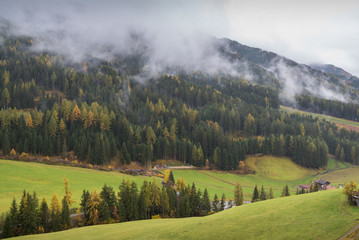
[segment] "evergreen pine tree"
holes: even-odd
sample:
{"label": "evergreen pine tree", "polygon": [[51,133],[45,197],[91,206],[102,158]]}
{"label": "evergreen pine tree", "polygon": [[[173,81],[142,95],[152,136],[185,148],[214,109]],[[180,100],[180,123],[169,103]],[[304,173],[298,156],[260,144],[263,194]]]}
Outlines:
{"label": "evergreen pine tree", "polygon": [[[115,211],[114,208],[116,207],[117,203],[117,199],[114,191],[112,187],[108,186],[105,184],[102,189],[100,196],[103,200],[104,202],[105,200],[107,204],[110,212],[112,214],[110,214],[113,219],[115,219],[115,216],[113,215]],[[99,212],[100,216],[102,215]]]}
{"label": "evergreen pine tree", "polygon": [[218,210],[223,211],[224,210],[226,201],[225,200],[225,195],[223,192],[222,197],[220,203],[220,209]]}
{"label": "evergreen pine tree", "polygon": [[107,223],[110,219],[111,217],[109,207],[106,201],[103,200],[100,204],[98,210],[99,217],[99,221],[102,223]]}
{"label": "evergreen pine tree", "polygon": [[282,197],[289,196],[290,196],[288,185],[287,185],[283,188],[282,193],[281,197],[282,195]]}
{"label": "evergreen pine tree", "polygon": [[15,198],[14,198],[11,205],[10,212],[6,215],[4,225],[2,231],[3,229],[2,237],[4,237],[4,238],[17,236],[19,233],[18,224],[19,226],[19,220],[18,218],[19,214]]}
{"label": "evergreen pine tree", "polygon": [[203,194],[202,203],[202,208],[201,208],[204,213],[204,215],[207,215],[211,210],[211,204],[209,199],[209,195],[207,190],[206,187]]}
{"label": "evergreen pine tree", "polygon": [[19,211],[19,222],[21,226],[21,233],[24,235],[32,234],[36,233],[38,229],[37,228],[38,220],[37,222],[38,212],[38,201],[35,191],[32,195],[24,191],[20,204]]}
{"label": "evergreen pine tree", "polygon": [[9,154],[11,150],[10,146],[10,142],[9,137],[7,132],[6,130],[3,136],[2,147],[1,145],[2,149],[4,155],[5,153],[5,155]]}
{"label": "evergreen pine tree", "polygon": [[82,210],[84,213],[85,219],[87,223],[89,221],[89,217],[87,209],[87,203],[89,200],[91,195],[90,195],[89,191],[88,191],[84,189],[82,194],[80,206],[81,206]]}
{"label": "evergreen pine tree", "polygon": [[256,184],[253,192],[252,201],[253,202],[255,202],[259,200],[259,194],[258,189]]}
{"label": "evergreen pine tree", "polygon": [[264,186],[262,185],[260,197],[261,202],[262,200],[266,200],[267,199],[267,195],[264,189]]}
{"label": "evergreen pine tree", "polygon": [[129,194],[129,201],[130,205],[128,206],[129,208],[129,219],[130,221],[139,219],[138,218],[138,203],[137,205],[138,199],[138,195],[137,184],[134,182],[132,182],[130,187]]}
{"label": "evergreen pine tree", "polygon": [[163,187],[161,193],[161,209],[162,213],[161,211],[162,216],[168,216],[169,210],[170,210],[169,199],[167,192],[167,189]]}
{"label": "evergreen pine tree", "polygon": [[2,237],[5,238],[13,237],[15,236],[14,231],[14,229],[12,225],[11,219],[9,214],[7,214],[4,221],[2,229]]}
{"label": "evergreen pine tree", "polygon": [[213,211],[218,212],[219,210],[219,200],[217,194],[215,194],[214,199],[212,203],[212,205]]}
{"label": "evergreen pine tree", "polygon": [[172,183],[173,185],[175,183],[174,176],[172,171],[170,171],[169,179]]}
{"label": "evergreen pine tree", "polygon": [[67,229],[71,227],[70,211],[69,206],[67,201],[66,196],[65,196],[62,201],[61,217],[62,229]]}
{"label": "evergreen pine tree", "polygon": [[50,216],[50,212],[45,198],[43,198],[41,204],[40,203],[39,218],[39,223],[42,228],[43,228],[44,232],[49,232]]}
{"label": "evergreen pine tree", "polygon": [[129,221],[130,219],[130,200],[131,202],[130,195],[130,185],[129,181],[126,181],[124,179],[119,187],[120,191],[118,194],[119,202],[119,214],[121,221]]}
{"label": "evergreen pine tree", "polygon": [[146,219],[147,217],[147,207],[146,202],[145,193],[142,188],[141,189],[138,200],[138,215],[139,219]]}

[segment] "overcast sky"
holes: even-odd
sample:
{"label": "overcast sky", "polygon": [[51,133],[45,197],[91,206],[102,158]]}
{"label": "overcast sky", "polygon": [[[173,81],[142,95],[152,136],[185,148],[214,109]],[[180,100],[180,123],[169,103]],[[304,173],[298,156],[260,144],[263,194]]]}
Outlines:
{"label": "overcast sky", "polygon": [[[75,40],[87,40],[93,44],[97,41],[115,39],[132,27],[150,29],[154,32],[163,32],[157,37],[154,33],[153,38],[161,38],[158,45],[165,45],[163,39],[179,33],[185,35],[198,31],[220,37],[226,37],[247,45],[271,51],[305,64],[316,63],[329,63],[340,67],[359,77],[359,1],[351,0],[300,1],[285,0],[279,1],[259,0],[237,1],[233,0],[171,1],[167,0],[119,1],[101,0],[103,1],[76,0],[72,1],[44,0],[21,1],[15,0],[0,0],[0,16],[6,18],[15,23],[20,31],[27,33],[45,33],[51,31],[65,31],[70,28],[69,39]],[[80,35],[84,38],[78,38],[74,36]]]}

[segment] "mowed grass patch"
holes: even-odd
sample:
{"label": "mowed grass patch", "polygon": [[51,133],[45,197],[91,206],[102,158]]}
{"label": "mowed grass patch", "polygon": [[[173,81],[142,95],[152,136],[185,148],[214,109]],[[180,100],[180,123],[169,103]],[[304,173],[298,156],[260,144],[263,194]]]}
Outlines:
{"label": "mowed grass patch", "polygon": [[47,239],[51,240],[66,239],[176,239],[305,239],[326,240],[337,239],[348,231],[358,223],[359,213],[359,208],[347,205],[345,195],[339,190],[331,190],[264,201],[233,208],[210,216],[202,217],[178,219],[165,219],[138,221],[107,225],[103,225],[79,228],[61,232],[21,237],[18,239]]}
{"label": "mowed grass patch", "polygon": [[139,187],[141,186],[144,180],[153,181],[155,178],[160,187],[162,178],[152,177],[132,176],[115,172],[108,172],[74,167],[58,166],[35,163],[4,160],[0,160],[0,213],[3,212],[8,211],[13,198],[16,197],[17,201],[19,202],[24,189],[30,192],[35,191],[40,199],[45,196],[49,204],[53,194],[56,192],[60,199],[64,196],[64,176],[68,179],[70,186],[69,190],[73,193],[72,197],[76,202],[75,207],[79,206],[80,201],[83,189],[86,189],[92,191],[96,188],[99,192],[105,183],[113,187],[116,192],[119,191],[118,187],[124,179],[136,182]]}

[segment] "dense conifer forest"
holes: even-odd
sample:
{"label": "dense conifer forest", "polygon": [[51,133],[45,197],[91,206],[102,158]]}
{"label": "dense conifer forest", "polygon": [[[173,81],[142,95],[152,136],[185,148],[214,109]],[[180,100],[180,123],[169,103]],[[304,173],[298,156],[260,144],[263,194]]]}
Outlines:
{"label": "dense conifer forest", "polygon": [[[71,62],[59,55],[49,52],[36,52],[29,50],[34,40],[28,37],[6,37],[0,48],[0,83],[1,87],[0,112],[0,144],[3,154],[8,155],[13,148],[18,154],[23,152],[38,155],[67,157],[69,151],[73,151],[80,161],[102,166],[113,161],[123,164],[127,164],[136,161],[148,167],[156,159],[175,159],[184,163],[200,167],[204,166],[207,159],[212,166],[222,170],[234,170],[238,168],[239,161],[244,160],[247,154],[263,153],[289,157],[302,166],[313,168],[318,168],[326,165],[328,152],[344,160],[358,165],[359,159],[359,150],[358,133],[348,131],[344,129],[338,130],[334,124],[308,116],[304,116],[282,112],[279,108],[280,101],[278,91],[269,87],[254,85],[244,79],[221,73],[210,75],[198,72],[187,72],[178,68],[175,74],[164,74],[144,80],[140,75],[146,67],[143,63],[141,54],[112,56],[111,62],[92,58],[79,64]],[[338,102],[313,98],[305,96],[297,96],[300,108],[307,108],[313,105],[326,112],[338,116],[337,109]],[[355,104],[341,104],[339,116],[356,120],[358,111]]]}

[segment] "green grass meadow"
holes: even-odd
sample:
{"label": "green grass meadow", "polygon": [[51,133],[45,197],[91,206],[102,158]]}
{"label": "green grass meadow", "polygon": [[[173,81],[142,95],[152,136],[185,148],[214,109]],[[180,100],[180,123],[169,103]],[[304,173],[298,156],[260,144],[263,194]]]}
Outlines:
{"label": "green grass meadow", "polygon": [[350,206],[346,202],[346,198],[341,190],[330,190],[313,193],[274,199],[236,207],[210,216],[179,219],[166,219],[148,220],[86,227],[53,233],[21,237],[17,239],[47,239],[51,240],[68,239],[146,239],[287,239],[301,239],[325,240],[338,239],[358,223],[359,213],[359,208]]}
{"label": "green grass meadow", "polygon": [[[14,197],[19,201],[23,190],[31,191],[36,191],[39,198],[45,197],[49,203],[54,192],[61,198],[64,194],[64,187],[63,178],[66,177],[70,185],[70,190],[73,193],[72,198],[77,202],[74,206],[76,207],[80,201],[83,189],[91,190],[96,189],[99,191],[105,183],[113,188],[117,193],[118,187],[123,180],[135,181],[140,187],[145,179],[149,181],[156,179],[159,185],[162,179],[155,177],[133,176],[123,174],[116,172],[108,172],[74,167],[58,166],[35,163],[4,160],[0,160],[0,213],[8,210]],[[280,158],[269,156],[261,157],[248,157],[247,162],[256,172],[256,174],[240,175],[226,172],[222,172],[201,170],[173,170],[175,179],[184,178],[187,184],[195,183],[197,188],[201,188],[202,193],[206,187],[212,200],[216,193],[220,198],[224,192],[227,199],[233,198],[234,185],[238,182],[242,185],[244,192],[245,200],[250,200],[252,195],[254,186],[257,184],[260,189],[263,184],[267,192],[271,186],[273,189],[275,197],[279,197],[285,184],[287,183],[293,195],[297,191],[295,187],[303,183],[308,184],[315,175],[315,171],[303,168],[295,164],[287,158]]]}
{"label": "green grass meadow", "polygon": [[[74,206],[76,207],[80,201],[83,189],[86,189],[92,191],[96,189],[99,191],[105,183],[113,188],[117,192],[119,186],[123,179],[127,180],[134,181],[140,186],[145,179],[149,180],[153,180],[154,177],[132,176],[115,172],[108,172],[74,167],[58,166],[27,162],[23,162],[6,160],[0,160],[0,212],[8,211],[11,201],[15,196],[18,202],[24,189],[30,192],[35,191],[40,199],[45,196],[49,204],[53,194],[56,193],[61,200],[64,194],[64,177],[66,177],[70,185],[70,190],[73,193],[72,198],[77,202]],[[156,177],[158,184],[160,184],[161,179]]]}
{"label": "green grass meadow", "polygon": [[293,195],[296,191],[296,186],[303,184],[309,184],[315,175],[316,171],[304,168],[292,162],[290,159],[281,157],[265,156],[259,157],[249,156],[246,161],[251,168],[256,171],[256,174],[240,175],[226,172],[222,172],[201,170],[173,170],[175,178],[184,178],[187,183],[195,182],[197,188],[201,188],[202,190],[206,187],[213,198],[213,193],[225,193],[226,198],[232,198],[235,183],[239,182],[244,190],[245,200],[250,200],[252,196],[254,186],[257,184],[260,189],[262,184],[268,193],[270,186],[273,189],[275,197],[279,197],[284,186],[285,186],[287,183]]}

